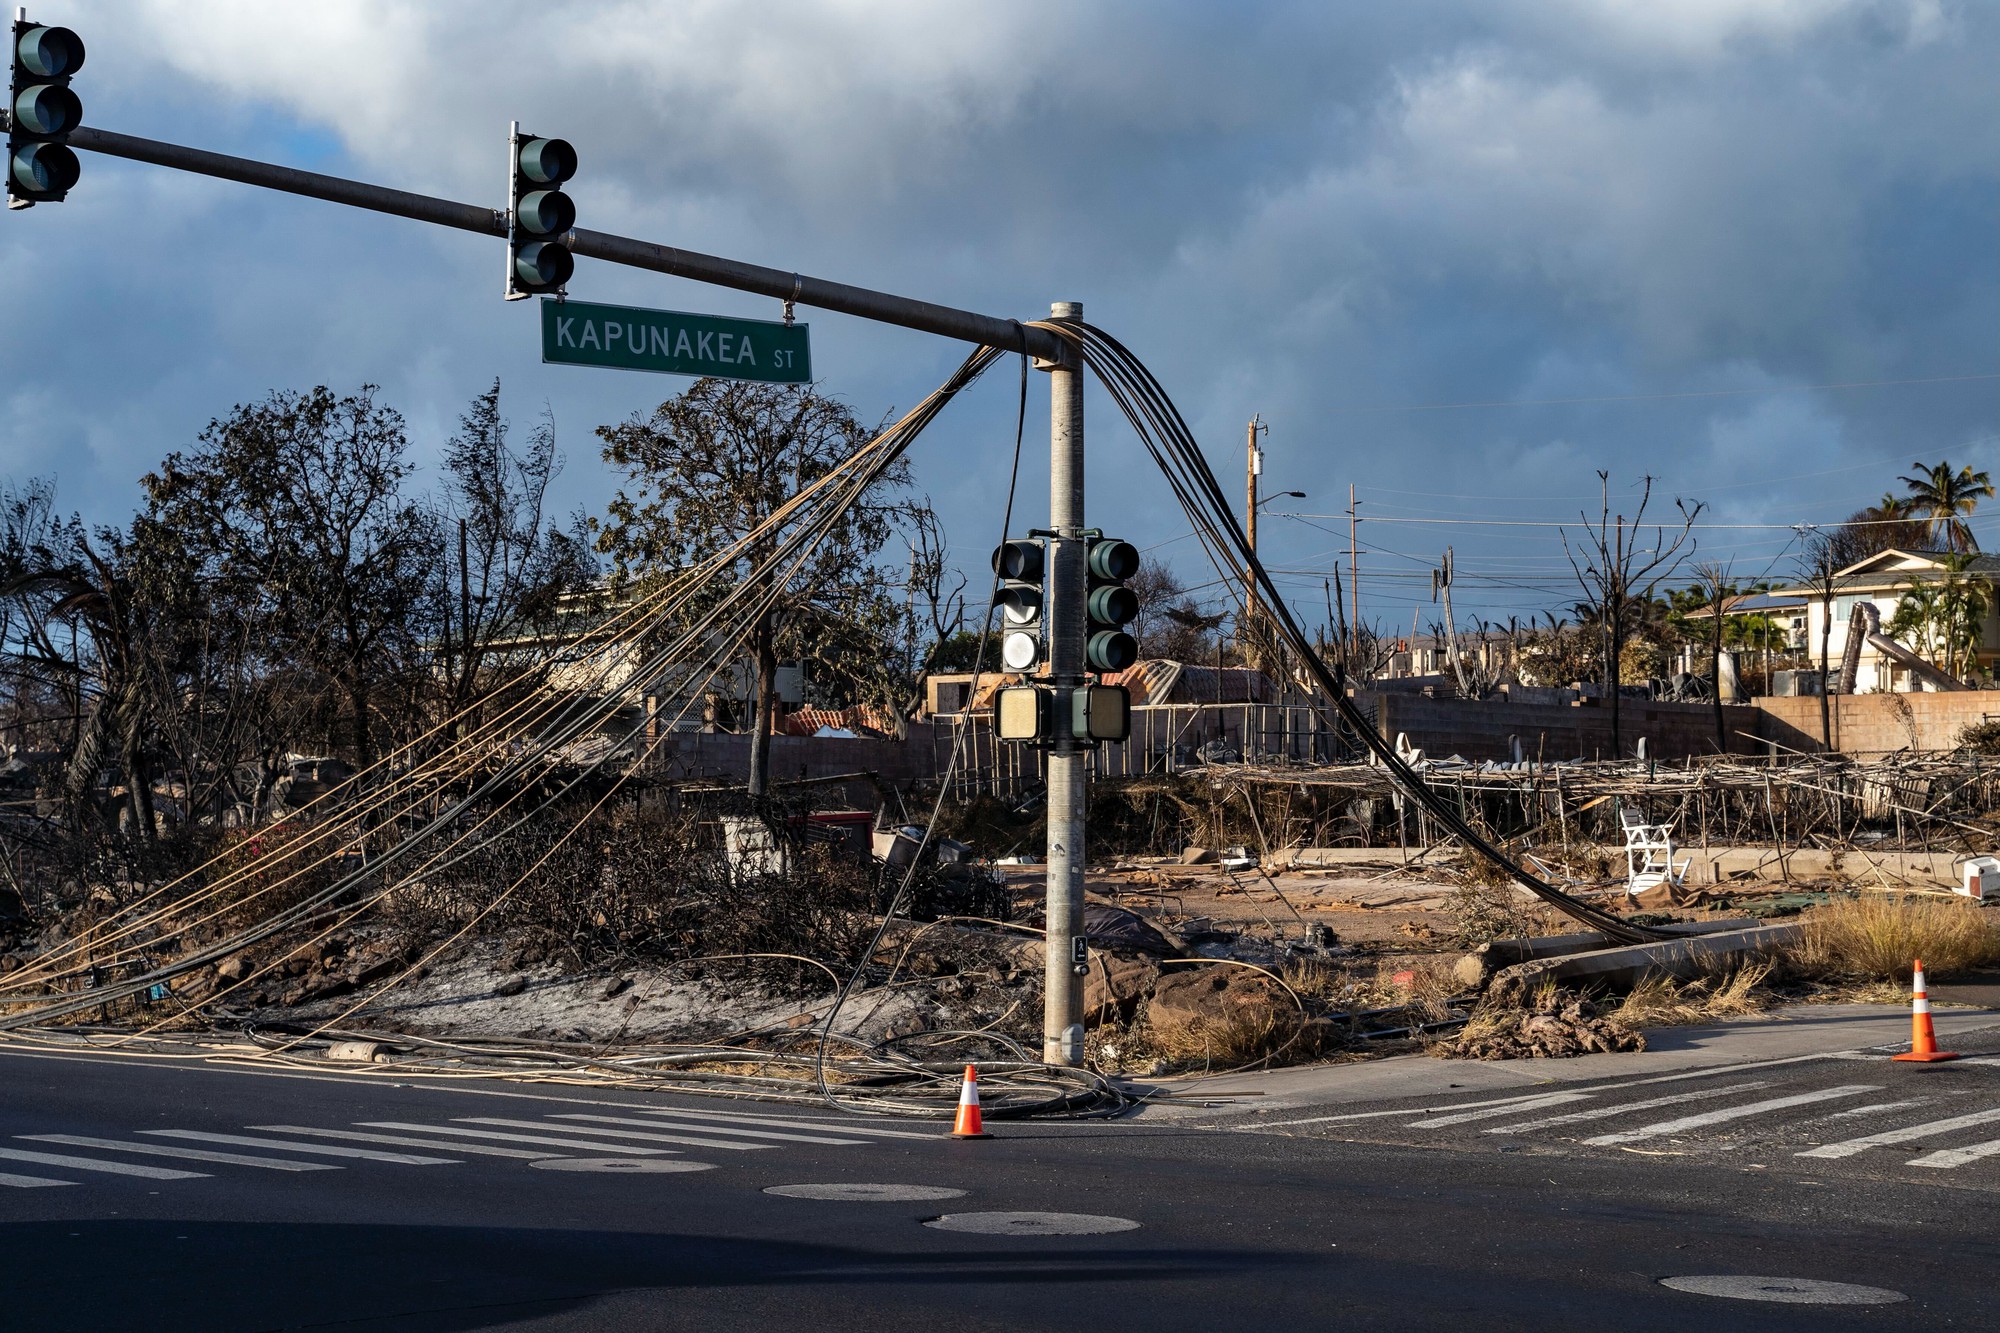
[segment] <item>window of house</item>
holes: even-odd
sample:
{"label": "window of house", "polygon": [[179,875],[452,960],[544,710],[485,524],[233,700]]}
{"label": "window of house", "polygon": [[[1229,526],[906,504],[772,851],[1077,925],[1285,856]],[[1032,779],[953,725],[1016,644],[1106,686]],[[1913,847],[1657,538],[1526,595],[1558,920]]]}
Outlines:
{"label": "window of house", "polygon": [[1834,603],[1834,625],[1844,627],[1850,623],[1854,608],[1860,602],[1873,600],[1872,594],[1847,594],[1836,597]]}

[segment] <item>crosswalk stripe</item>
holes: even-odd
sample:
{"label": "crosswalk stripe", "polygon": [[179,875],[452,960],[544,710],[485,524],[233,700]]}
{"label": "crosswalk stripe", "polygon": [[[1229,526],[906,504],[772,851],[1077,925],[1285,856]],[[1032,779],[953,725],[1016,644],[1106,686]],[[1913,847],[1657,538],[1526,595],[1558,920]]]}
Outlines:
{"label": "crosswalk stripe", "polygon": [[1509,1134],[1582,1122],[1663,1106],[1708,1099],[1770,1086],[1769,1081],[1755,1081],[1747,1083],[1652,1098],[1635,1102],[1596,1107],[1531,1121],[1488,1128],[1484,1132],[1491,1134]]}
{"label": "crosswalk stripe", "polygon": [[824,1119],[745,1115],[729,1112],[683,1109],[632,1108],[641,1114],[651,1117],[671,1117],[680,1119],[713,1120],[786,1129],[812,1129],[841,1134],[854,1134],[872,1137],[935,1140],[938,1134],[880,1128]]}
{"label": "crosswalk stripe", "polygon": [[[245,1128],[269,1132],[288,1133],[355,1141],[437,1149],[444,1146],[435,1140],[346,1130],[288,1125],[252,1125]],[[448,1145],[450,1151],[471,1155],[480,1155],[525,1160],[544,1160],[565,1155],[555,1153],[459,1142],[454,1142]]]}
{"label": "crosswalk stripe", "polygon": [[[868,1144],[869,1140],[828,1137],[760,1130],[734,1129],[722,1126],[699,1125],[689,1127],[710,1133],[752,1138],[828,1145],[851,1146]],[[578,1113],[557,1114],[553,1119],[633,1126],[658,1126],[671,1129],[681,1127],[668,1122]]]}
{"label": "crosswalk stripe", "polygon": [[1939,1120],[1879,1132],[1806,1150],[1795,1155],[1812,1158],[1842,1158],[1858,1154],[1872,1147],[1913,1141],[2000,1119],[2000,1108],[1989,1108],[1984,1110]]}
{"label": "crosswalk stripe", "polygon": [[120,1162],[110,1162],[94,1159],[16,1149],[0,1148],[0,1158],[53,1166],[162,1180],[206,1178],[208,1173],[185,1171]]}
{"label": "crosswalk stripe", "polygon": [[24,1135],[16,1137],[24,1140],[79,1147],[88,1147],[153,1156],[167,1157],[294,1172],[344,1169],[330,1164],[297,1161],[187,1148],[174,1148],[163,1145],[68,1135]]}
{"label": "crosswalk stripe", "polygon": [[1912,1099],[1871,1104],[1841,1111],[1817,1118],[1823,1121],[1850,1119],[1928,1104],[1929,1099],[1925,1098]]}
{"label": "crosswalk stripe", "polygon": [[1777,1098],[1651,1124],[1636,1129],[1593,1137],[1582,1141],[1590,1146],[1613,1146],[1676,1133],[1793,1107],[1880,1090],[1877,1085],[1842,1085],[1831,1088]]}
{"label": "crosswalk stripe", "polygon": [[1406,1128],[1440,1128],[1465,1123],[1508,1116],[1524,1111],[1534,1110],[1588,1100],[1590,1094],[1571,1092],[1551,1094],[1529,1101],[1510,1106],[1469,1111],[1447,1115],[1426,1117],[1409,1123]]}
{"label": "crosswalk stripe", "polygon": [[608,1129],[596,1126],[554,1124],[547,1121],[513,1119],[494,1117],[465,1117],[456,1119],[455,1123],[486,1125],[515,1128],[533,1129],[564,1134],[593,1134],[603,1138],[627,1139],[645,1142],[659,1142],[718,1149],[747,1151],[775,1148],[774,1144],[750,1143],[667,1133]]}
{"label": "crosswalk stripe", "polygon": [[[1365,1119],[1414,1115],[1422,1113],[1426,1108],[1401,1107],[1396,1109],[1342,1114],[1294,1120],[1258,1123],[1241,1127],[1249,1129],[1263,1129],[1312,1124],[1341,1122]],[[1428,1109],[1443,1112],[1494,1106],[1520,1107],[1524,1103],[1538,1103],[1552,1094],[1544,1092],[1499,1099],[1456,1104]]]}
{"label": "crosswalk stripe", "polygon": [[1905,1165],[1932,1168],[1953,1168],[1992,1156],[2000,1155],[2000,1140],[1989,1140],[1955,1149],[1939,1150],[1908,1161]]}
{"label": "crosswalk stripe", "polygon": [[240,1146],[309,1153],[407,1165],[462,1164],[454,1159],[378,1151],[326,1144],[313,1144],[188,1130],[168,1129],[139,1131],[149,1135]]}
{"label": "crosswalk stripe", "polygon": [[33,1188],[74,1185],[76,1182],[47,1178],[4,1173],[0,1173],[0,1187],[25,1188]]}
{"label": "crosswalk stripe", "polygon": [[[585,1148],[607,1153],[631,1155],[677,1155],[677,1150],[595,1141],[577,1140],[497,1131],[462,1128],[453,1125],[441,1126],[404,1122],[355,1122],[365,1127],[400,1130],[440,1136],[450,1135],[492,1140],[538,1144],[572,1150]],[[443,1140],[437,1146],[447,1146]]]}

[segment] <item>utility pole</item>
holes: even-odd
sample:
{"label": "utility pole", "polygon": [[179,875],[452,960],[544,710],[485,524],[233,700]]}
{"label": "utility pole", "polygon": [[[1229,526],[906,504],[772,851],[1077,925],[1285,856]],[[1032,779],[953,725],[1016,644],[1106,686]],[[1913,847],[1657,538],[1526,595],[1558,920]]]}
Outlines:
{"label": "utility pole", "polygon": [[[1263,468],[1263,452],[1258,445],[1259,432],[1268,432],[1259,415],[1253,415],[1247,429],[1246,468],[1246,500],[1245,531],[1250,554],[1254,557],[1257,553],[1257,529],[1259,498],[1259,481]],[[1245,649],[1245,666],[1256,665],[1250,659],[1249,648],[1259,617],[1259,601],[1255,577],[1247,564],[1244,568],[1245,609],[1239,628],[1239,641]]]}
{"label": "utility pole", "polygon": [[1359,659],[1359,643],[1361,620],[1358,587],[1358,554],[1355,486],[1350,482],[1350,500],[1347,512],[1350,522],[1350,584],[1349,611],[1351,631],[1349,660],[1352,664]]}
{"label": "utility pole", "polygon": [[[1042,1059],[1046,1064],[1075,1066],[1084,1058],[1083,979],[1088,960],[1083,928],[1085,852],[1085,767],[1087,753],[1064,726],[1047,754],[1047,862],[1045,928],[1045,1015]],[[1050,528],[1057,534],[1050,544],[1046,610],[1051,682],[1059,698],[1085,683],[1086,591],[1085,492],[1082,349],[1069,345],[1060,359],[1037,362],[1051,375],[1051,425]],[[1082,304],[1066,302],[1051,305],[1051,320],[1081,320]]]}

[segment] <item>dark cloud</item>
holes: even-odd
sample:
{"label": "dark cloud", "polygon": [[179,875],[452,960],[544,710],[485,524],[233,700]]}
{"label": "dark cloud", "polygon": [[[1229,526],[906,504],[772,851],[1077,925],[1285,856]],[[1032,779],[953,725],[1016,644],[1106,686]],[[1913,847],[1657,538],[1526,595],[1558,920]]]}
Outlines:
{"label": "dark cloud", "polygon": [[[507,119],[574,139],[585,162],[576,190],[584,223],[1015,316],[1070,298],[1149,359],[1231,478],[1251,413],[1270,420],[1271,485],[1308,491],[1300,510],[1331,514],[1355,482],[1375,519],[1566,517],[1607,467],[1622,488],[1645,472],[1735,524],[1831,519],[1874,497],[1916,453],[1991,464],[2000,393],[1992,380],[1866,389],[1811,386],[1993,374],[2000,299],[1994,9],[1908,0],[1692,0],[1674,5],[1547,0],[1471,4],[746,6],[713,4],[201,6],[128,1],[79,15],[92,55],[80,85],[92,123],[492,202]],[[0,334],[0,472],[59,474],[65,500],[109,519],[131,504],[136,477],[232,403],[276,386],[379,381],[432,449],[470,396],[498,373],[522,417],[550,404],[571,456],[565,496],[595,506],[607,485],[587,432],[675,392],[673,380],[540,367],[531,311],[498,302],[498,243],[91,157],[72,202],[4,218],[0,262],[29,296]],[[1465,576],[1492,578],[1472,609],[1520,610],[1549,601],[1561,558],[1549,529],[1374,522],[1364,598],[1406,621],[1427,560],[1450,541]],[[1015,395],[1011,368],[943,420],[916,460],[972,566],[993,538]],[[809,311],[818,371],[867,415],[915,401],[963,352],[921,337]],[[1164,496],[1105,404],[1093,401],[1093,517],[1151,542],[1176,535]],[[591,299],[769,316],[772,303],[585,263],[574,288]],[[1344,520],[1266,523],[1275,562],[1315,570],[1345,548]],[[1784,530],[1712,529],[1708,548],[1768,564],[1792,536]],[[1438,404],[1613,397],[1636,400],[1468,409]],[[1034,384],[1027,467],[1035,468],[1045,401]],[[546,60],[523,56],[528,33],[554,42]],[[1040,513],[1040,478],[1029,476],[1023,512]]]}

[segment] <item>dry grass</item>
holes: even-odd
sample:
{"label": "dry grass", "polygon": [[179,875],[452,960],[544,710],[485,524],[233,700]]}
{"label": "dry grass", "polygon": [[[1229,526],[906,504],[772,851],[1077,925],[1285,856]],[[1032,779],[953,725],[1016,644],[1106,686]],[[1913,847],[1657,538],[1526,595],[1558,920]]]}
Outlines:
{"label": "dry grass", "polygon": [[1791,961],[1805,974],[1906,981],[1911,977],[1913,960],[1922,959],[1928,975],[1946,975],[2000,961],[2000,929],[1978,905],[1968,900],[1938,897],[1867,895],[1852,899],[1837,899],[1809,913],[1804,920],[1804,940],[1790,952]]}
{"label": "dry grass", "polygon": [[1220,1070],[1255,1063],[1276,1055],[1297,1038],[1301,1026],[1298,1013],[1267,1009],[1211,1018],[1199,1018],[1148,1025],[1149,1047],[1162,1059],[1178,1067]]}
{"label": "dry grass", "polygon": [[1451,942],[1461,948],[1472,949],[1495,939],[1556,934],[1575,929],[1575,925],[1540,902],[1523,894],[1510,877],[1498,883],[1469,882],[1456,887],[1445,907],[1455,927]]}
{"label": "dry grass", "polygon": [[1636,986],[1608,1016],[1614,1021],[1631,1028],[1694,1024],[1754,1012],[1763,1007],[1763,997],[1756,993],[1773,971],[1772,963],[1753,960],[1705,978],[1684,982],[1667,977],[1650,978]]}

